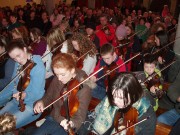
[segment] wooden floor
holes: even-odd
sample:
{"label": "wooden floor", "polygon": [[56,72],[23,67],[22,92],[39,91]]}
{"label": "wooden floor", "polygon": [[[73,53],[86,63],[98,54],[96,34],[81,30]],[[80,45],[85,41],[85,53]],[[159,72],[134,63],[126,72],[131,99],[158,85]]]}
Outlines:
{"label": "wooden floor", "polygon": [[169,134],[171,130],[171,126],[166,125],[161,123],[157,123],[156,126],[156,131],[155,135],[168,135]]}

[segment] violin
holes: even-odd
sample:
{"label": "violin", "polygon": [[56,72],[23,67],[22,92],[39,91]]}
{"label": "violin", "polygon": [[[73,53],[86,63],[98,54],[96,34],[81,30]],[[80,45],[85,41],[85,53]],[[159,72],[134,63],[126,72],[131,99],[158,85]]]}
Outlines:
{"label": "violin", "polygon": [[[74,89],[73,89],[76,85],[79,84],[79,83],[80,82],[75,79],[71,80],[68,84],[68,86],[64,88],[64,91],[65,93],[72,89],[73,91],[66,97],[61,100],[65,101],[63,100],[68,99],[68,102],[69,114],[71,118],[77,111],[79,106],[79,102],[77,96],[76,96],[79,89],[79,87],[78,87]],[[61,108],[61,115],[65,117],[66,115],[65,109],[66,111],[66,109]],[[63,92],[62,95],[64,94]]]}
{"label": "violin", "polygon": [[[122,114],[123,113],[118,112],[116,113],[114,121],[114,125],[116,132],[118,132],[120,128],[120,130],[127,128],[128,127],[131,127],[126,130],[126,135],[135,135],[135,127],[131,125],[135,125],[133,124],[137,123],[138,119],[138,112],[135,108],[131,107],[127,112]],[[119,120],[121,119],[122,116],[123,118],[123,119],[119,124]]]}
{"label": "violin", "polygon": [[[105,83],[106,89],[109,86],[108,84],[109,84],[109,81],[112,80],[115,76],[116,75],[117,71],[112,69],[115,69],[117,66],[116,62],[112,62],[110,65],[105,66],[104,71],[105,74],[108,74],[107,77],[105,79],[104,83]],[[110,74],[108,74],[110,71],[112,71]],[[112,70],[113,70],[113,71]]]}
{"label": "violin", "polygon": [[26,67],[27,68],[21,76],[19,80],[18,87],[17,85],[17,90],[20,92],[19,105],[20,108],[18,109],[22,112],[24,112],[25,108],[25,106],[24,102],[22,98],[22,94],[28,86],[30,82],[30,73],[33,68],[36,64],[30,60],[28,61],[27,61],[25,65],[24,64],[21,70],[23,71]]}
{"label": "violin", "polygon": [[127,52],[127,48],[130,42],[130,40],[126,38],[122,39],[124,40],[118,40],[118,44],[119,44],[116,48],[115,46],[115,50],[118,55],[118,56],[122,56],[124,59]]}
{"label": "violin", "polygon": [[[70,120],[70,118],[74,116],[73,115],[77,112],[79,106],[79,102],[77,97],[77,93],[79,89],[79,87],[77,87],[71,92],[70,93],[70,94],[62,99],[64,104],[61,108],[61,116],[63,116],[67,118],[68,120],[69,122]],[[63,88],[64,89],[64,93],[65,92],[72,89],[79,84],[79,83],[80,82],[75,79],[71,80],[68,84],[68,86]],[[74,135],[74,133],[72,129],[71,128],[70,126],[68,130],[70,135]],[[63,92],[62,94],[64,94]]]}
{"label": "violin", "polygon": [[158,89],[155,90],[155,94],[151,92],[151,95],[155,98],[156,97],[160,99],[164,93],[164,91],[159,89],[159,87],[161,84],[160,77],[157,73],[153,73],[150,77],[152,78],[149,80],[149,76],[145,81],[145,83],[144,83],[147,89],[150,90],[150,88],[153,86]]}

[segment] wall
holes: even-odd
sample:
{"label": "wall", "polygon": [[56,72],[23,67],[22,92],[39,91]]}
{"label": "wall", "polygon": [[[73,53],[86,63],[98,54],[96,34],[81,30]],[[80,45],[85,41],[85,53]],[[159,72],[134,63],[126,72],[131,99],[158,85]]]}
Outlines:
{"label": "wall", "polygon": [[[19,5],[26,5],[26,0],[0,0],[0,5],[1,7],[8,6],[10,6],[13,10],[14,6]],[[34,2],[39,3],[40,3],[41,0],[33,0]]]}
{"label": "wall", "polygon": [[[19,5],[26,5],[26,0],[0,0],[0,5],[1,7],[8,6],[10,6],[13,10],[14,6]],[[38,4],[42,1],[40,0],[32,0]],[[72,0],[66,0],[67,5],[68,4],[71,4]],[[55,3],[57,3],[61,0],[55,0]]]}

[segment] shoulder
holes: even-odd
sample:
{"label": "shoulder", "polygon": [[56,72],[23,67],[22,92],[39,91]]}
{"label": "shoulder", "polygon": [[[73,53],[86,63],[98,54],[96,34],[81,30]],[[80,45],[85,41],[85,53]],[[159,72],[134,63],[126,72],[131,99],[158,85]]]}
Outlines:
{"label": "shoulder", "polygon": [[37,55],[33,55],[33,59],[34,63],[36,63],[37,66],[42,68],[41,69],[41,70],[45,69],[44,63],[43,62],[41,58],[41,56]]}
{"label": "shoulder", "polygon": [[95,55],[91,56],[89,54],[85,57],[85,61],[87,59],[93,61],[91,60],[96,60],[96,56]]}
{"label": "shoulder", "polygon": [[118,60],[116,62],[118,65],[124,63],[124,61],[120,58],[118,56]]}
{"label": "shoulder", "polygon": [[77,76],[76,74],[76,79],[81,82],[83,80],[87,77],[87,73],[86,75],[85,71],[78,69],[76,70]]}

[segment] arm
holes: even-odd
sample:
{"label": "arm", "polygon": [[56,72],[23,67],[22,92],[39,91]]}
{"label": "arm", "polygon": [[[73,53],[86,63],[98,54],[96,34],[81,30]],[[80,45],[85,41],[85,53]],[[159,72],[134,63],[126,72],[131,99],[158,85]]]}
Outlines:
{"label": "arm", "polygon": [[106,39],[109,41],[112,41],[115,37],[115,31],[113,27],[112,26],[108,26],[109,28],[110,34],[109,35],[105,34],[106,35]]}
{"label": "arm", "polygon": [[[101,58],[98,62],[98,63],[95,67],[93,73],[94,73],[100,69],[100,64]],[[95,76],[97,77],[97,73]]]}
{"label": "arm", "polygon": [[93,71],[96,65],[96,60],[97,62],[96,57],[97,56],[92,56],[91,58],[88,54],[86,58],[85,58],[83,62],[83,66],[82,70],[85,71],[87,75],[91,74]]}
{"label": "arm", "polygon": [[5,66],[5,74],[4,78],[0,79],[0,90],[4,88],[11,80],[14,70],[15,65],[15,61],[13,61],[13,60],[9,58],[6,63]]}
{"label": "arm", "polygon": [[126,69],[125,64],[122,63],[124,63],[122,59],[119,58],[119,60],[117,62],[118,67],[120,64],[121,66],[119,68],[119,72],[126,72]]}

